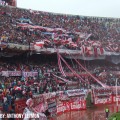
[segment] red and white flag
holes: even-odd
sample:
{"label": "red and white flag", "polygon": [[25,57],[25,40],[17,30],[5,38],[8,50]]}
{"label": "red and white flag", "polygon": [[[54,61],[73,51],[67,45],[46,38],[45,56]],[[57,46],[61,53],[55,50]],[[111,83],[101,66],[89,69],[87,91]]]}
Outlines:
{"label": "red and white flag", "polygon": [[34,49],[36,50],[40,49],[44,47],[44,41],[39,41],[41,42],[36,42],[34,45]]}
{"label": "red and white flag", "polygon": [[107,46],[106,49],[110,52],[114,52],[114,50],[111,46]]}
{"label": "red and white flag", "polygon": [[103,55],[104,53],[104,49],[102,47],[98,47],[97,50],[98,55]]}

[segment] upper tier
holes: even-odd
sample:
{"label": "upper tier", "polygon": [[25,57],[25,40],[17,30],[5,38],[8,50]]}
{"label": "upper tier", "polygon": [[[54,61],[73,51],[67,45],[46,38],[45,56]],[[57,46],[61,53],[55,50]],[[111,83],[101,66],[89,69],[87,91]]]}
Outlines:
{"label": "upper tier", "polygon": [[59,46],[61,48],[75,49],[80,50],[84,44],[84,46],[95,48],[93,47],[102,47],[106,51],[116,52],[120,52],[120,19],[114,18],[110,18],[90,17],[80,16],[61,14],[57,14],[39,11],[35,11],[31,10],[21,9],[8,6],[0,6],[0,35],[1,41],[9,43],[21,44],[26,45],[30,45],[30,43],[41,42],[41,40],[44,44],[44,47],[51,48],[55,45],[55,46]]}

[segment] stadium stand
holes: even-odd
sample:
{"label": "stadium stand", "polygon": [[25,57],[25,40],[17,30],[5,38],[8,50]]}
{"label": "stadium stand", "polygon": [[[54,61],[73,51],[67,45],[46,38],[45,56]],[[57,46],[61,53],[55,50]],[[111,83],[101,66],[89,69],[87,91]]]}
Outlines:
{"label": "stadium stand", "polygon": [[[0,98],[1,104],[5,102],[10,96],[10,101],[11,103],[11,98],[18,99],[26,98],[27,99],[33,96],[45,93],[49,93],[68,90],[73,89],[90,89],[93,85],[96,89],[95,92],[96,96],[102,93],[111,93],[112,91],[105,88],[101,90],[96,88],[100,87],[100,85],[93,77],[88,74],[85,69],[87,69],[90,73],[92,75],[105,85],[112,86],[116,86],[116,79],[120,80],[120,58],[119,60],[120,52],[120,18],[108,18],[77,16],[73,15],[59,14],[50,13],[41,11],[37,11],[22,9],[5,5],[0,5],[0,45],[1,49],[0,54]],[[64,57],[67,62],[76,72],[76,74],[70,70],[64,62],[59,58],[59,54]],[[80,59],[80,55],[82,60],[79,60],[81,64],[86,68],[84,69],[73,60],[72,58]],[[96,60],[103,56],[102,60]],[[120,86],[120,81],[118,81],[117,85]],[[49,52],[45,53],[49,48]],[[17,46],[20,46],[18,50]],[[23,45],[25,49],[23,51]],[[80,54],[76,54],[76,52]],[[108,60],[112,62],[108,62]]]}

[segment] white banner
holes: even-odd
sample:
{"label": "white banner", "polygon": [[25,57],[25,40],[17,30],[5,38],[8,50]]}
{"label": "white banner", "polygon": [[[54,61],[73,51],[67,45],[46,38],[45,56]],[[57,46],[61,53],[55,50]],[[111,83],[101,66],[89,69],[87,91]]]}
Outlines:
{"label": "white banner", "polygon": [[10,76],[18,76],[29,77],[33,77],[38,76],[38,72],[29,72],[15,71],[2,71],[1,74],[1,76],[9,77]]}
{"label": "white banner", "polygon": [[38,72],[24,72],[23,71],[22,76],[27,77],[33,77],[38,76]]}
{"label": "white banner", "polygon": [[67,93],[69,97],[74,96],[86,95],[86,94],[85,90],[77,89],[73,90],[67,90]]}
{"label": "white banner", "polygon": [[9,72],[7,71],[2,71],[1,74],[2,76],[9,77]]}

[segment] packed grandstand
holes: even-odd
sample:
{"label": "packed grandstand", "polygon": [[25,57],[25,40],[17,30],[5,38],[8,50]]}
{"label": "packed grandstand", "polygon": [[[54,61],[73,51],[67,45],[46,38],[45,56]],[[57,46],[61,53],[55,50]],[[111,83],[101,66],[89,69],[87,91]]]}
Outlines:
{"label": "packed grandstand", "polygon": [[[114,94],[115,90],[111,91],[110,87],[116,85],[116,78],[118,81],[117,85],[120,86],[120,23],[120,19],[114,18],[91,17],[60,14],[51,13],[40,11],[36,11],[1,5],[0,8],[0,45],[1,49],[0,56],[1,56],[0,63],[0,103],[4,103],[6,96],[16,96],[17,99],[27,99],[32,96],[41,94],[78,89],[86,90],[90,89],[95,88],[94,93],[95,94],[100,96],[102,90],[102,92],[101,98],[104,94]],[[99,89],[96,89],[101,86],[105,88]]]}

